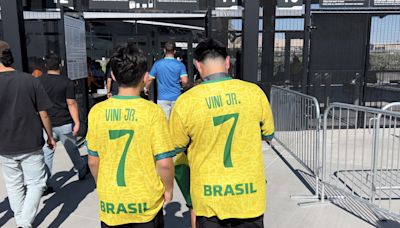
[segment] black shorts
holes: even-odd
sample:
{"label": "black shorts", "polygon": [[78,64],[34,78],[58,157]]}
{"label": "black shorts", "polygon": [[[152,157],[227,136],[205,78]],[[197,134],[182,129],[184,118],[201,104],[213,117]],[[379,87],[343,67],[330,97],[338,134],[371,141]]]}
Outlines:
{"label": "black shorts", "polygon": [[101,228],[164,228],[164,224],[163,209],[161,209],[154,219],[149,222],[145,223],[134,223],[121,225],[113,226],[109,226],[103,222],[101,222]]}
{"label": "black shorts", "polygon": [[208,218],[207,217],[199,216],[196,218],[197,222],[197,228],[262,228],[264,227],[263,220],[264,216],[262,214],[262,216],[254,218],[246,219],[229,219],[221,220],[216,217],[212,217]]}

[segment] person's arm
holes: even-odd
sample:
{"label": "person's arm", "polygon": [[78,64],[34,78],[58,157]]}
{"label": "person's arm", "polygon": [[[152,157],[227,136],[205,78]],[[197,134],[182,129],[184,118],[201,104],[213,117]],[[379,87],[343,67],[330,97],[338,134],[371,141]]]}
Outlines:
{"label": "person's arm", "polygon": [[262,139],[269,143],[273,140],[274,136],[274,123],[272,111],[269,103],[268,99],[265,94],[261,89],[257,87],[257,89],[260,95],[260,102],[262,110],[262,114],[260,122],[261,129]]}
{"label": "person's arm", "polygon": [[174,175],[174,166],[173,159],[171,158],[164,158],[166,159],[158,160],[156,163],[158,175],[159,175],[165,187],[165,191],[164,196],[165,204],[167,204],[172,200],[173,196]]}
{"label": "person's arm", "polygon": [[75,98],[75,88],[73,82],[70,80],[68,80],[68,82],[67,87],[65,92],[67,107],[68,105],[69,112],[74,122],[73,135],[76,136],[77,136],[78,133],[80,128],[80,123],[78,109],[78,105]]}
{"label": "person's arm", "polygon": [[188,76],[183,76],[185,77],[181,77],[181,82],[183,90],[185,91],[190,88]]}
{"label": "person's arm", "polygon": [[147,81],[146,82],[144,90],[145,94],[145,95],[149,96],[149,93],[151,85],[154,79],[155,78],[152,78],[149,76]]}
{"label": "person's arm", "polygon": [[187,75],[186,67],[181,62],[180,77],[182,86],[184,89],[188,89],[187,88],[189,84],[188,73]]}
{"label": "person's arm", "polygon": [[56,144],[57,144],[53,137],[52,128],[50,120],[46,111],[41,111],[40,110],[39,115],[41,119],[42,124],[48,137],[47,142],[48,145],[50,149],[55,150],[56,148]]}
{"label": "person's arm", "polygon": [[55,150],[56,148],[56,142],[53,137],[51,121],[46,110],[49,110],[53,105],[39,79],[35,78],[32,82],[35,89],[35,105],[38,113],[41,120],[42,125],[48,137],[47,142],[49,148]]}
{"label": "person's arm", "polygon": [[112,95],[111,92],[111,88],[112,78],[107,78],[106,89],[107,87],[107,96],[109,99]]}
{"label": "person's arm", "polygon": [[156,78],[157,74],[157,62],[156,62],[151,69],[149,73],[147,78],[149,78],[146,81],[144,91],[147,96],[149,96],[150,87],[154,79]]}
{"label": "person's arm", "polygon": [[88,158],[88,162],[89,168],[94,179],[97,184],[98,169],[99,169],[100,158],[95,156],[89,155]]}
{"label": "person's arm", "polygon": [[73,135],[76,136],[77,136],[78,133],[80,128],[80,123],[78,109],[78,105],[75,99],[67,99],[67,103],[69,111],[70,114],[74,122]]}
{"label": "person's arm", "polygon": [[156,162],[157,172],[161,179],[164,185],[165,189],[164,196],[165,204],[167,204],[171,201],[173,196],[174,170],[174,164],[172,158],[176,155],[173,145],[171,137],[169,131],[165,114],[161,108],[157,106],[157,108],[154,114],[152,123],[151,128],[151,135],[152,137],[151,146]]}

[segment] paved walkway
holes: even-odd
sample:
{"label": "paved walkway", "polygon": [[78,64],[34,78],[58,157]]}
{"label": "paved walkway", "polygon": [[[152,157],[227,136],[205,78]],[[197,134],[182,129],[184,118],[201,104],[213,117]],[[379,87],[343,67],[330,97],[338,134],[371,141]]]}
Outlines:
{"label": "paved walkway", "polygon": [[[374,227],[377,223],[376,218],[359,210],[360,206],[353,202],[346,204],[331,204],[306,207],[299,207],[296,201],[290,199],[290,194],[310,195],[309,191],[296,175],[303,176],[307,179],[307,175],[299,171],[300,167],[296,161],[277,145],[276,149],[282,153],[281,157],[265,144],[264,147],[266,176],[268,181],[267,194],[267,210],[265,216],[265,227],[316,228],[322,227],[355,228]],[[97,196],[93,179],[89,178],[83,181],[79,181],[71,169],[72,165],[63,147],[59,145],[56,152],[54,164],[56,187],[56,192],[42,198],[38,215],[34,223],[39,227],[93,228],[99,226]],[[165,208],[165,222],[167,228],[184,228],[190,226],[190,217],[182,196],[176,187],[174,201]],[[12,217],[12,213],[9,207],[3,179],[0,175],[0,227],[15,227],[15,223]],[[391,226],[389,221],[380,227],[399,227],[397,223]],[[82,155],[86,155],[86,150],[82,148]]]}

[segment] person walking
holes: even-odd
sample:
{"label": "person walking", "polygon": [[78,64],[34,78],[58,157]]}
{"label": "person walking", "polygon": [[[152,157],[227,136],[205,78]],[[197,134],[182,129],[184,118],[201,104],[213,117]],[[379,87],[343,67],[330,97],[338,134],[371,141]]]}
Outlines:
{"label": "person walking", "polygon": [[42,148],[44,144],[42,129],[43,126],[47,135],[47,142],[50,151],[56,149],[56,143],[52,136],[52,132],[51,123],[46,111],[53,106],[39,80],[28,74],[16,71],[12,66],[14,61],[10,47],[6,42],[0,40],[0,132],[0,158],[4,178],[11,208],[14,214],[17,227],[30,228],[37,212],[40,199],[46,187],[46,177],[44,160]]}
{"label": "person walking", "polygon": [[166,119],[165,114],[161,108],[155,104],[140,97],[140,93],[144,86],[147,76],[147,59],[143,52],[134,46],[125,44],[116,48],[110,61],[113,74],[119,85],[119,92],[117,96],[113,96],[105,101],[96,104],[89,113],[89,125],[87,137],[86,136],[89,158],[89,167],[96,181],[100,208],[101,227],[146,228],[164,228],[163,205],[168,203],[172,200],[173,192],[174,166],[172,158],[175,154]]}
{"label": "person walking", "polygon": [[267,97],[257,85],[239,80],[233,79],[228,75],[230,60],[226,48],[218,40],[208,39],[199,43],[195,50],[196,66],[204,82],[188,91],[178,98],[171,115],[170,124],[170,130],[177,152],[187,151],[190,170],[190,192],[198,228],[231,227],[263,227],[263,216],[266,206],[266,186],[263,163],[262,140],[272,140],[274,132],[273,118]]}
{"label": "person walking", "polygon": [[106,73],[107,79],[106,84],[107,94],[107,98],[109,98],[113,96],[118,95],[118,86],[116,81],[114,77],[113,77],[111,73],[111,69],[110,62],[108,62],[106,68]]}
{"label": "person walking", "polygon": [[[80,125],[77,103],[75,99],[75,94],[73,82],[63,75],[61,75],[61,59],[55,54],[50,54],[46,57],[45,66],[48,71],[39,78],[48,95],[54,104],[52,108],[48,111],[52,125],[55,140],[61,141],[73,164],[75,169],[78,173],[79,180],[83,179],[88,172],[88,168],[86,162],[82,159],[78,148],[76,144]],[[52,174],[54,151],[46,144],[43,148],[46,166],[46,170],[49,180]],[[51,193],[53,190],[49,182],[47,193]]]}
{"label": "person walking", "polygon": [[144,90],[146,95],[149,95],[149,91],[151,84],[154,79],[157,79],[157,88],[158,90],[157,103],[164,111],[168,120],[170,115],[171,110],[174,105],[176,100],[181,94],[181,88],[187,86],[188,82],[188,75],[185,67],[183,63],[175,59],[176,50],[174,41],[168,41],[165,45],[164,51],[165,55],[164,59],[159,60],[155,62],[149,74],[150,79],[146,85]]}
{"label": "person walking", "polygon": [[[185,65],[181,62],[175,59],[176,49],[174,41],[168,41],[164,48],[165,58],[157,61],[153,66],[149,74],[150,81],[147,84],[145,88],[145,93],[147,96],[152,80],[157,79],[157,84],[158,92],[157,103],[164,111],[168,120],[169,120],[171,111],[176,101],[181,94],[181,87],[187,87],[188,83],[188,76]],[[192,227],[195,228],[195,215],[192,209],[192,205],[188,188],[190,184],[188,181],[190,170],[187,165],[187,160],[186,155],[180,154],[175,161],[175,178],[180,189],[185,199],[187,205],[190,209]]]}

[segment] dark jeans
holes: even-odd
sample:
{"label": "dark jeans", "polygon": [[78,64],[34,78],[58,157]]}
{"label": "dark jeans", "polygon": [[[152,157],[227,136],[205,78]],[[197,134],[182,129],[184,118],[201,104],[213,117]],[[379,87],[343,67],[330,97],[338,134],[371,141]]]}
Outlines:
{"label": "dark jeans", "polygon": [[263,219],[264,215],[261,216],[256,218],[242,219],[229,219],[221,220],[216,217],[212,217],[208,218],[207,217],[199,216],[197,218],[197,228],[264,228]]}

